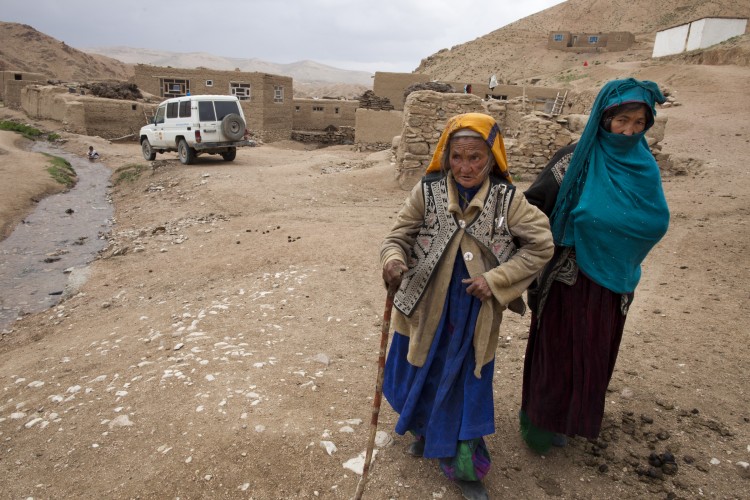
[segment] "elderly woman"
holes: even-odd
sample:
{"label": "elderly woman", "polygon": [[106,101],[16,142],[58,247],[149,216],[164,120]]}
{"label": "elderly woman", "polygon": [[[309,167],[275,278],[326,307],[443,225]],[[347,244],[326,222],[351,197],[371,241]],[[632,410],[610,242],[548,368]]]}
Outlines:
{"label": "elderly woman", "polygon": [[668,230],[669,213],[661,183],[660,171],[643,135],[654,123],[656,102],[665,102],[656,83],[631,79],[611,81],[603,87],[595,100],[589,120],[578,143],[564,148],[555,155],[525,194],[528,200],[549,215],[556,248],[554,257],[529,295],[532,318],[524,365],[521,419],[521,433],[529,446],[540,453],[555,445],[564,446],[568,436],[598,437],[603,416],[606,390],[614,369],[628,309],[641,274],[641,262]]}
{"label": "elderly woman", "polygon": [[489,468],[489,455],[482,436],[494,433],[493,379],[495,354],[503,312],[507,307],[522,314],[525,308],[520,296],[554,252],[547,217],[515,190],[509,176],[503,140],[494,118],[484,114],[467,113],[448,120],[425,176],[412,190],[381,248],[382,276],[389,287],[397,287],[392,325],[395,330],[385,367],[384,396],[400,415],[395,429],[400,435],[409,431],[417,438],[407,450],[412,455],[439,459],[444,474],[457,482],[466,498],[488,498],[481,480]]}

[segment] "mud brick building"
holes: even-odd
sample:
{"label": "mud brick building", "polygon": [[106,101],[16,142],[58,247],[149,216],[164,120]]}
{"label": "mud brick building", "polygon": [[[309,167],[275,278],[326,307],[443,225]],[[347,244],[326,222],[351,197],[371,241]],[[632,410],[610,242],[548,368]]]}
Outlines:
{"label": "mud brick building", "polygon": [[20,104],[21,89],[28,85],[43,83],[47,81],[48,77],[41,73],[35,73],[20,71],[0,71],[0,100],[3,100],[8,107],[19,108]]}
{"label": "mud brick building", "polygon": [[357,100],[323,99],[306,99],[298,98],[293,100],[294,110],[292,124],[293,130],[297,131],[312,130],[325,130],[328,126],[343,127],[355,127],[355,113],[359,103]]}
{"label": "mud brick building", "polygon": [[628,32],[590,33],[578,33],[566,31],[553,31],[549,33],[547,45],[547,49],[580,52],[594,52],[605,51],[610,52],[627,50],[635,43],[635,37],[632,33]]}

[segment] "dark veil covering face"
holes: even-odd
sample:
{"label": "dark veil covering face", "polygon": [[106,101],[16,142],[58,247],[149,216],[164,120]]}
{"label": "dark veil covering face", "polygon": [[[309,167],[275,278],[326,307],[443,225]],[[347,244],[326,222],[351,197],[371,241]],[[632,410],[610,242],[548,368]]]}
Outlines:
{"label": "dark veil covering face", "polygon": [[[565,174],[551,218],[551,226],[556,245],[576,247],[576,259],[581,269],[595,282],[617,293],[631,293],[640,279],[640,264],[650,250],[666,232],[669,220],[669,212],[662,188],[659,168],[646,142],[645,133],[653,125],[656,114],[655,104],[666,100],[655,82],[629,79],[609,81],[600,91],[593,105],[591,114]],[[606,131],[601,124],[603,112],[626,103],[642,103],[648,107],[648,122],[643,132],[631,135],[616,134]]]}

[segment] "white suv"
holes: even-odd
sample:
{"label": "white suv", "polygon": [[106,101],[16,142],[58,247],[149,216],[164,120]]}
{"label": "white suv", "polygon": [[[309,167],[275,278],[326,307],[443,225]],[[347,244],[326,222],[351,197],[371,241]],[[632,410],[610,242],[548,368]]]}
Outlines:
{"label": "white suv", "polygon": [[237,97],[222,95],[195,95],[168,99],[160,104],[151,123],[141,128],[139,135],[144,158],[150,161],[154,160],[157,152],[177,151],[180,161],[184,164],[191,164],[199,154],[220,154],[225,161],[235,160],[237,147],[254,146],[255,142],[247,139],[248,132],[243,112]]}

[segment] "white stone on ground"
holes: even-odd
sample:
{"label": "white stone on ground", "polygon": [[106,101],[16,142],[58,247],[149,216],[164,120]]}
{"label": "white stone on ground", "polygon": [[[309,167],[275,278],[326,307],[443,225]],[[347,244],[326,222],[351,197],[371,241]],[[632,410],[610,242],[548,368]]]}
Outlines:
{"label": "white stone on ground", "polygon": [[337,447],[336,446],[333,442],[329,441],[320,441],[320,445],[324,448],[329,455],[331,455],[337,451]]}
{"label": "white stone on ground", "polygon": [[[343,467],[361,476],[363,472],[366,454],[366,450],[361,452],[358,456],[351,459],[343,463]],[[370,464],[372,467],[372,463],[373,463],[378,452],[378,450],[373,450],[372,456]]]}

